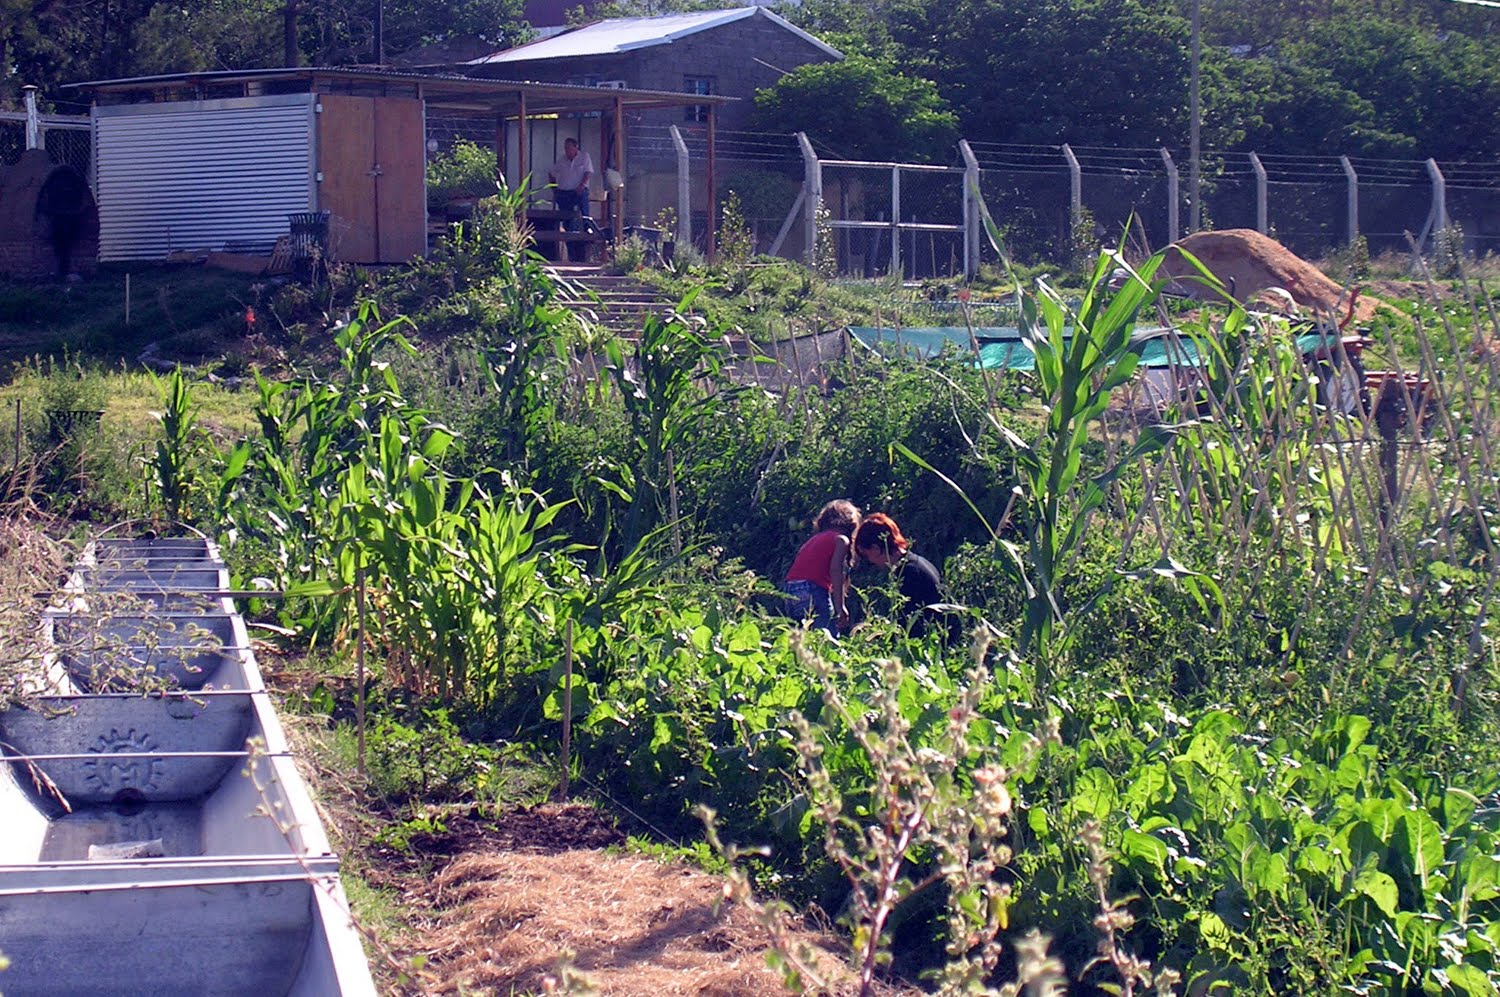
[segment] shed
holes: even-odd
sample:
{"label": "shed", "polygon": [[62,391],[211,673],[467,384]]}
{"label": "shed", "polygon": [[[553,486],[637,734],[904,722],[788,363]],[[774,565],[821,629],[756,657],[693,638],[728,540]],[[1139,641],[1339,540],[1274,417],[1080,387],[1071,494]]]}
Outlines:
{"label": "shed", "polygon": [[[495,123],[496,144],[512,185],[524,181],[532,171],[527,128],[532,119],[589,118],[604,161],[623,164],[626,110],[678,107],[705,99],[688,95],[357,68],[287,68],[183,74],[73,84],[93,97],[96,196],[100,223],[100,258],[107,261],[157,259],[179,249],[267,252],[289,228],[289,215],[324,211],[330,215],[328,252],[334,259],[362,263],[397,263],[426,251],[428,232],[425,182],[426,118],[429,109],[489,116]],[[616,191],[605,207],[617,234],[623,226],[625,191]]]}

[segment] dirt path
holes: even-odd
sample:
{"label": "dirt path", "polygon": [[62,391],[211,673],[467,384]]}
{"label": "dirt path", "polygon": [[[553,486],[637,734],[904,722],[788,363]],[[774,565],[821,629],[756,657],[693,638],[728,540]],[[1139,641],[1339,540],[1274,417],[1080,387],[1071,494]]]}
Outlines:
{"label": "dirt path", "polygon": [[[383,992],[394,994],[541,994],[573,973],[599,994],[626,997],[697,995],[712,997],[769,997],[788,993],[766,962],[766,936],[748,909],[724,901],[724,880],[687,865],[619,851],[626,838],[606,812],[582,803],[556,803],[499,811],[480,805],[428,810],[441,830],[411,834],[403,849],[373,843],[385,821],[361,806],[351,774],[332,770],[322,721],[285,715],[305,774],[314,787],[328,827],[349,870],[394,902],[395,922],[374,928],[384,952],[371,959]],[[804,931],[801,938],[824,953],[824,966],[841,966],[836,940],[824,933]],[[410,983],[398,983],[394,965],[425,961]]]}

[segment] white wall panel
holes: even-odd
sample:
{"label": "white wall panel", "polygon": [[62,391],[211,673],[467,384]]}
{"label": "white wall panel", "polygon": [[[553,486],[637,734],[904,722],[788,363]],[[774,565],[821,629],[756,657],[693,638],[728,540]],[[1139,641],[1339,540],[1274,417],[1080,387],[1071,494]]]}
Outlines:
{"label": "white wall panel", "polygon": [[231,246],[268,248],[288,230],[288,213],[311,210],[314,189],[311,146],[313,95],[295,94],[211,101],[95,107],[94,114],[96,159],[95,192],[100,214],[100,259],[106,261],[158,259],[175,250],[220,249]]}

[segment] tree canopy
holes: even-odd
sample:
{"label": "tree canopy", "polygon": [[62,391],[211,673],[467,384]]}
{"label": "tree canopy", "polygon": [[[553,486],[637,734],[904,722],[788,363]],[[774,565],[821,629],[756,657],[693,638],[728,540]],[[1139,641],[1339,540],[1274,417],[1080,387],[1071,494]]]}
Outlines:
{"label": "tree canopy", "polygon": [[[1182,147],[1188,141],[1192,3],[1201,8],[1203,141],[1216,150],[1500,161],[1500,10],[1436,0],[840,0],[784,0],[777,11],[847,53],[845,63],[798,68],[757,98],[760,126],[775,131],[807,130],[839,154],[863,158],[947,159],[957,136],[988,142]],[[131,75],[284,65],[289,53],[302,64],[341,65],[373,60],[373,0],[0,0],[0,104],[14,102],[21,83],[35,83],[51,94],[58,83]],[[384,50],[391,58],[426,44],[477,37],[501,49],[526,37],[521,0],[384,0]],[[713,6],[712,0],[609,0],[595,15],[645,14]]]}
{"label": "tree canopy", "polygon": [[949,156],[958,137],[957,120],[930,80],[905,76],[870,56],[852,55],[841,62],[805,65],[781,78],[774,87],[759,92],[756,99],[756,126],[769,130],[804,131],[844,158],[889,161],[922,161],[934,155]]}

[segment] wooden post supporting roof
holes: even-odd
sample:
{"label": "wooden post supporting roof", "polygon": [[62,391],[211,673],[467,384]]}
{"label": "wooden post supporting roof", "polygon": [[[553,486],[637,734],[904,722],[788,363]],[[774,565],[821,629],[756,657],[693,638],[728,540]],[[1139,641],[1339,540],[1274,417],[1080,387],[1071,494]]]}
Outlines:
{"label": "wooden post supporting roof", "polygon": [[710,103],[707,107],[706,130],[706,174],[707,213],[706,236],[706,255],[710,262],[714,260],[716,253],[716,135],[715,106]]}
{"label": "wooden post supporting roof", "polygon": [[506,139],[506,117],[504,113],[495,113],[495,135],[494,139],[496,158],[495,181],[502,187],[509,189],[509,183],[507,178],[508,154]]}
{"label": "wooden post supporting roof", "polygon": [[525,90],[518,91],[518,111],[517,115],[518,125],[518,184],[526,189],[527,201],[529,201],[533,193],[528,183],[530,169],[529,154],[529,132],[527,124],[527,111]]}
{"label": "wooden post supporting roof", "polygon": [[[614,133],[613,140],[614,154],[613,158],[614,166],[622,180],[626,176],[624,157],[625,152],[623,100],[617,96],[613,103]],[[614,206],[613,230],[615,243],[618,247],[623,242],[625,189],[623,185],[611,193]],[[606,187],[608,182],[606,172]]]}

